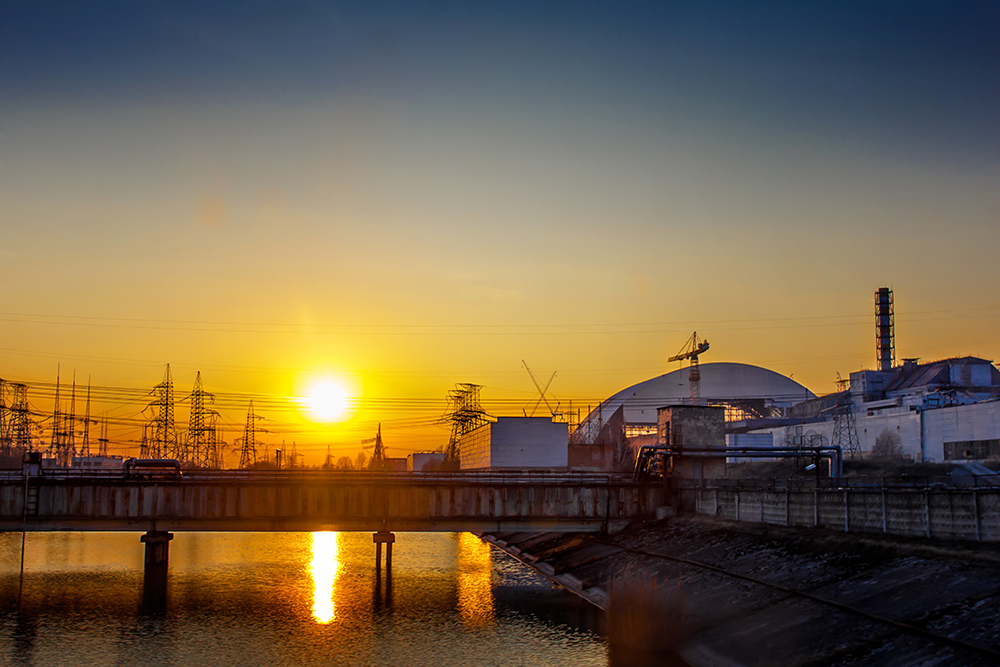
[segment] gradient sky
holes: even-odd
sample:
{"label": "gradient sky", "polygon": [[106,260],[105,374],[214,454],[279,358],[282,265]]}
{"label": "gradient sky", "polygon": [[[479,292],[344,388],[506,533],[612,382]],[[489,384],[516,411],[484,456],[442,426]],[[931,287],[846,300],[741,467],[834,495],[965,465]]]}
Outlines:
{"label": "gradient sky", "polygon": [[[448,433],[426,424],[445,410],[445,393],[457,382],[479,382],[494,413],[518,414],[538,396],[520,361],[526,360],[562,403],[585,407],[630,385],[678,367],[665,362],[695,329],[713,345],[701,361],[742,361],[791,375],[817,393],[833,391],[836,376],[874,365],[873,291],[884,284],[896,292],[897,357],[1000,356],[1000,122],[1000,7],[995,3],[900,2],[788,3],[553,3],[123,2],[5,2],[0,9],[0,274],[2,282],[0,378],[53,383],[57,371],[107,387],[153,388],[170,362],[181,395],[201,370],[207,391],[297,397],[316,377],[335,376],[349,382],[362,407],[353,420],[334,428],[304,427],[289,415],[274,415],[269,442],[297,439],[318,463],[328,441],[352,457],[381,420],[391,455],[439,447]],[[234,408],[223,414],[232,440],[246,413]]]}

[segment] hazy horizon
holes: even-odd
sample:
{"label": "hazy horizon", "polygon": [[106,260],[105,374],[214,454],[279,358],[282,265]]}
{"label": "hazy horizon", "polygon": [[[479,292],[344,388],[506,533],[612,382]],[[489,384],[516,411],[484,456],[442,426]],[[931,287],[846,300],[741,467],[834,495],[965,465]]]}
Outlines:
{"label": "hazy horizon", "polygon": [[[895,289],[897,358],[1000,357],[997,243],[1000,239],[1000,45],[994,37],[1000,10],[994,3],[880,2],[818,6],[795,3],[508,3],[492,7],[444,3],[313,3],[6,3],[0,12],[0,277],[4,284],[0,378],[48,384],[77,375],[79,415],[81,385],[135,389],[134,410],[171,363],[179,399],[201,371],[206,390],[227,396],[304,396],[318,379],[338,380],[361,404],[352,420],[326,428],[278,415],[269,442],[294,441],[319,464],[330,441],[352,458],[381,421],[391,455],[444,446],[449,433],[428,423],[444,411],[446,394],[458,381],[483,384],[483,397],[518,414],[538,398],[522,358],[562,403],[583,407],[678,366],[666,362],[695,330],[712,345],[701,362],[734,361],[772,368],[820,394],[835,390],[836,376],[875,365],[873,292],[882,285]],[[225,419],[240,427],[247,409],[232,405]]]}

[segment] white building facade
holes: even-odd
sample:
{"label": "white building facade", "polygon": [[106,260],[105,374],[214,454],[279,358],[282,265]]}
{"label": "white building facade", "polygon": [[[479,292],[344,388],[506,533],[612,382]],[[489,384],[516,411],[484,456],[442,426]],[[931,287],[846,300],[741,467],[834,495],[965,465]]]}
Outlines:
{"label": "white building facade", "polygon": [[546,417],[501,417],[497,420],[460,437],[460,461],[462,470],[522,469],[530,468],[565,469],[568,465],[568,424],[556,422]]}

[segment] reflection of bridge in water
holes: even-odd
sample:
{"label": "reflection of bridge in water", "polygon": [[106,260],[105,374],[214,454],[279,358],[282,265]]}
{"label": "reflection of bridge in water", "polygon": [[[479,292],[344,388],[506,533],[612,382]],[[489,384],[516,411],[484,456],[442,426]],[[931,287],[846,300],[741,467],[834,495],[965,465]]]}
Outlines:
{"label": "reflection of bridge in water", "polygon": [[[594,610],[576,604],[575,596],[559,596],[510,558],[469,533],[397,533],[399,556],[394,563],[391,591],[384,580],[380,592],[375,585],[370,534],[358,532],[320,533],[177,533],[170,544],[169,615],[146,608],[141,597],[143,552],[136,534],[77,531],[28,534],[23,604],[18,605],[18,571],[19,533],[0,533],[0,607],[11,611],[0,631],[0,643],[15,662],[36,663],[39,650],[58,650],[69,635],[100,633],[91,645],[82,641],[63,654],[69,663],[139,663],[148,652],[160,661],[191,646],[181,635],[191,632],[222,640],[205,644],[205,650],[220,651],[217,661],[232,664],[265,664],[269,651],[268,638],[297,645],[303,664],[341,661],[319,660],[308,653],[322,644],[326,655],[372,653],[372,660],[355,659],[347,664],[407,664],[405,645],[411,641],[440,650],[437,639],[467,655],[475,641],[544,626],[531,619],[598,627],[602,617]],[[6,643],[13,632],[25,655]],[[396,660],[374,659],[394,654]]]}
{"label": "reflection of bridge in water", "polygon": [[386,569],[391,568],[392,531],[615,531],[635,519],[653,516],[662,499],[661,486],[638,484],[625,475],[523,472],[497,473],[436,473],[191,471],[179,477],[160,476],[144,479],[108,473],[45,472],[37,475],[13,474],[0,479],[0,531],[141,531],[146,548],[145,568],[148,584],[157,589],[165,579],[171,531],[252,532],[299,531],[374,531],[377,568],[381,565],[382,543],[387,544]]}

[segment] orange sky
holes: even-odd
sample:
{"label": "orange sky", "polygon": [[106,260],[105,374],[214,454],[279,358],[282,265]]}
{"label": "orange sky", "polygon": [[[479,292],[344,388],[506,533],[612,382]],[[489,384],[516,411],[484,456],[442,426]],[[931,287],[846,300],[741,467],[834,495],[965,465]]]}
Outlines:
{"label": "orange sky", "polygon": [[[352,458],[381,421],[390,454],[441,447],[449,433],[428,423],[444,412],[446,392],[457,382],[481,383],[487,409],[517,415],[538,396],[520,360],[526,361],[560,401],[583,407],[676,366],[665,363],[695,329],[712,344],[702,361],[743,361],[787,374],[819,394],[834,390],[835,376],[874,365],[873,291],[884,284],[896,290],[897,357],[1000,356],[997,244],[1000,204],[995,46],[976,17],[920,15],[883,39],[863,31],[842,41],[847,19],[831,8],[819,23],[791,11],[779,17],[730,8],[731,15],[644,16],[641,12],[565,18],[538,10],[518,19],[471,12],[453,17],[347,12],[337,18],[216,16],[146,17],[141,9],[101,44],[76,24],[101,21],[101,11],[58,24],[37,40],[0,39],[0,73],[9,84],[0,106],[0,278],[3,284],[0,378],[50,384],[57,375],[103,386],[151,390],[170,362],[180,397],[201,370],[206,389],[238,405],[237,395],[299,396],[313,378],[336,377],[350,384],[360,407],[353,419],[335,427],[305,426],[294,413],[270,414],[269,444],[295,441],[310,463],[321,463],[328,443]],[[227,441],[240,434],[246,408],[224,409]],[[960,39],[918,32],[943,20],[958,22]],[[678,22],[692,30],[689,37],[664,39]],[[738,29],[747,21],[764,31],[757,41]],[[126,445],[139,434],[122,428],[115,438]],[[141,415],[141,399],[116,411]],[[33,407],[50,413],[52,402],[39,396]]]}

